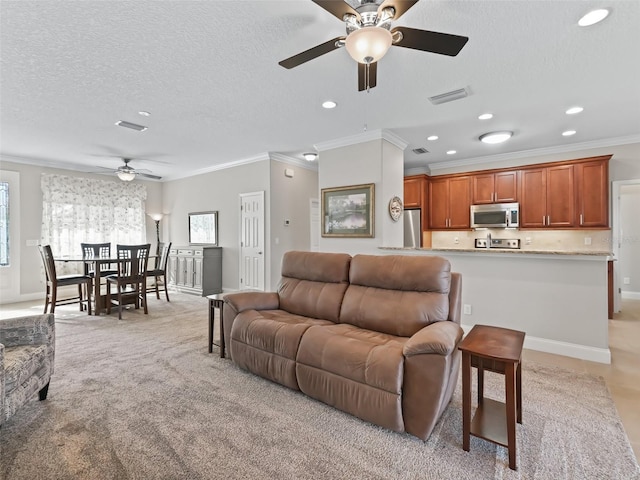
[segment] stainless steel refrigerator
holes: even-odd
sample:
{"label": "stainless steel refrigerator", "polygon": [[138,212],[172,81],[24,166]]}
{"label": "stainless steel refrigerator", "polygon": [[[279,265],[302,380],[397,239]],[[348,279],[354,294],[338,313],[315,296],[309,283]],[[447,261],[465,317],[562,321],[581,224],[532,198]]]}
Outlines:
{"label": "stainless steel refrigerator", "polygon": [[410,210],[404,210],[404,247],[420,248],[421,244],[422,229],[421,228],[421,209],[412,209]]}

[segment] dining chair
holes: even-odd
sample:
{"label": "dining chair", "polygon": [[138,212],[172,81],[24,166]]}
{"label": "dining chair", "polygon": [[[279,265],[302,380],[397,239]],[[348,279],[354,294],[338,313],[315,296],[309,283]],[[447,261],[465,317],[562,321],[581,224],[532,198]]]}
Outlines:
{"label": "dining chair", "polygon": [[[82,257],[84,259],[107,258],[111,258],[111,244],[107,242],[108,243],[81,243]],[[93,282],[95,281],[95,271],[91,269],[91,263],[89,262],[84,263],[84,274],[90,276],[92,283],[89,290],[90,291],[89,298],[92,299],[94,288]],[[103,278],[107,276],[117,274],[117,269],[113,268],[103,268],[100,271],[100,277]]]}
{"label": "dining chair", "polygon": [[[46,314],[50,304],[51,308],[50,313],[54,313],[56,305],[63,305],[75,303],[80,303],[80,311],[82,311],[84,302],[86,302],[89,315],[92,313],[91,304],[89,298],[90,292],[91,278],[86,275],[78,274],[64,275],[58,276],[56,270],[54,257],[50,245],[38,245],[44,265],[46,280],[46,291],[44,313]],[[62,299],[58,299],[58,287],[78,285],[78,297],[69,297]],[[87,300],[84,299],[83,286],[87,289]]]}
{"label": "dining chair", "polygon": [[[156,264],[155,268],[146,272],[146,278],[155,277],[155,290],[157,299],[160,299],[159,292],[164,290],[167,301],[170,301],[168,293],[166,273],[169,254],[172,243],[170,241],[168,244],[162,243],[159,244],[158,253],[159,255],[156,260]],[[159,279],[162,278],[162,288],[159,288]]]}
{"label": "dining chair", "polygon": [[[118,318],[122,318],[122,309],[124,305],[133,303],[137,310],[140,306],[141,301],[146,315],[148,312],[146,294],[146,273],[150,248],[150,244],[142,244],[140,245],[116,245],[118,262],[117,274],[106,277],[107,283],[107,314],[111,314],[111,308],[114,304],[118,306]],[[116,299],[112,298],[112,285],[116,287]]]}

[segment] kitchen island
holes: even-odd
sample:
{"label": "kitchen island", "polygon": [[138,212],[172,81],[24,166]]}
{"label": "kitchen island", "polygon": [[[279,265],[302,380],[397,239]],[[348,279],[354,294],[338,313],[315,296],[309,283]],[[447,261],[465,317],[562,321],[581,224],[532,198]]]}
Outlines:
{"label": "kitchen island", "polygon": [[526,332],[525,348],[609,364],[611,359],[608,341],[608,300],[607,263],[611,256],[611,252],[577,251],[521,250],[485,248],[465,249],[440,249],[380,247],[380,251],[385,254],[422,255],[438,255],[446,258],[451,262],[452,270],[462,274],[462,301],[463,305],[462,326],[467,332],[476,324],[481,324],[509,328]]}

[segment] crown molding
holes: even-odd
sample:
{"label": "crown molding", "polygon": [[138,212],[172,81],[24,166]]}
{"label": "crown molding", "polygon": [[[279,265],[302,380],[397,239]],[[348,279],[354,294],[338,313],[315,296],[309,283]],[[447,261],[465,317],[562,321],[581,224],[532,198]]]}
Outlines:
{"label": "crown molding", "polygon": [[163,181],[175,180],[187,178],[199,175],[244,165],[263,161],[270,160],[269,152],[265,152],[260,154],[242,159],[215,165],[201,169],[193,171],[183,175],[172,175],[163,177]]}
{"label": "crown molding", "polygon": [[585,142],[568,144],[520,151],[451,161],[438,162],[427,164],[430,172],[457,167],[484,164],[491,162],[498,162],[545,155],[566,153],[575,151],[624,145],[636,143],[640,143],[640,134]]}
{"label": "crown molding", "polygon": [[317,159],[311,162],[293,157],[283,154],[276,152],[269,152],[270,158],[277,161],[291,165],[300,167],[309,170],[318,172],[318,163]]}
{"label": "crown molding", "polygon": [[353,135],[329,141],[316,144],[314,146],[319,152],[358,144],[376,140],[385,140],[402,150],[406,149],[409,144],[396,134],[388,130],[377,129],[377,130],[368,131]]}

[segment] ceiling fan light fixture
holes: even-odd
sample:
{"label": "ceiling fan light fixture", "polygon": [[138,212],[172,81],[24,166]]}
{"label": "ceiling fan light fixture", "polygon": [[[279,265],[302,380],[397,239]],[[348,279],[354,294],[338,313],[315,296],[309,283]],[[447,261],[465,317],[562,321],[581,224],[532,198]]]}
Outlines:
{"label": "ceiling fan light fixture", "polygon": [[513,132],[509,131],[500,131],[496,132],[492,132],[486,133],[480,136],[479,139],[481,142],[489,144],[496,144],[505,142],[513,136]]}
{"label": "ceiling fan light fixture", "polygon": [[345,47],[349,54],[356,62],[366,64],[374,63],[380,60],[387,52],[392,44],[392,36],[388,29],[375,26],[365,26],[349,34],[346,39],[345,43]]}
{"label": "ceiling fan light fixture", "polygon": [[134,180],[136,176],[135,172],[124,170],[117,170],[116,174],[120,180],[127,182]]}

